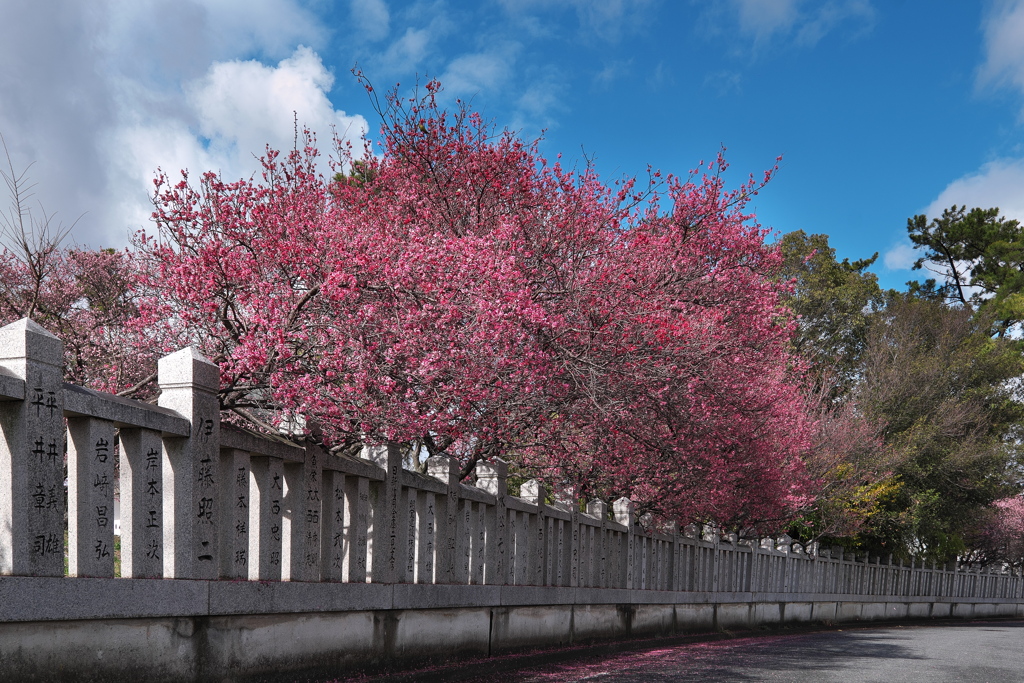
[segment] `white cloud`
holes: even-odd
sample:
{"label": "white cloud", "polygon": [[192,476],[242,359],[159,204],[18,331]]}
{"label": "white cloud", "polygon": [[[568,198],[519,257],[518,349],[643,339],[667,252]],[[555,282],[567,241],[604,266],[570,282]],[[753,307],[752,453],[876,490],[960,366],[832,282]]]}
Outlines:
{"label": "white cloud", "polygon": [[903,242],[893,246],[883,255],[883,264],[889,270],[910,270],[918,255],[914,249],[913,245],[908,242]]}
{"label": "white cloud", "polygon": [[378,41],[384,39],[389,33],[390,14],[386,3],[382,0],[351,0],[350,9],[352,17],[363,38],[372,41]]}
{"label": "white cloud", "polygon": [[[999,208],[1001,216],[1018,220],[1024,223],[1024,159],[1000,159],[985,164],[981,169],[951,182],[930,204],[921,211],[930,220],[942,215],[943,210],[956,205],[971,208]],[[909,270],[913,263],[920,254],[916,252],[910,242],[905,238],[885,252],[883,263],[890,270]]]}
{"label": "white cloud", "polygon": [[[291,150],[294,140],[294,123],[318,133],[321,147],[329,150],[331,130],[356,144],[369,127],[362,116],[351,116],[334,109],[327,96],[334,80],[314,51],[301,46],[292,56],[271,67],[252,60],[213,63],[205,75],[183,85],[189,117],[151,117],[118,127],[111,137],[111,147],[119,152],[110,159],[113,183],[123,197],[145,198],[142,192],[151,188],[149,181],[158,166],[174,178],[180,170],[188,169],[195,173],[213,169],[228,179],[252,176],[259,168],[256,158],[262,155],[267,145],[279,150]],[[120,210],[131,217],[131,223],[138,224],[149,213],[148,205],[141,201],[121,200]],[[328,172],[325,155],[322,171]],[[186,118],[193,122],[193,127],[186,125]]]}
{"label": "white cloud", "polygon": [[[327,29],[297,0],[56,0],[46,3],[12,0],[5,2],[0,27],[0,125],[18,169],[35,162],[30,175],[37,184],[36,199],[67,224],[85,212],[72,237],[81,244],[115,246],[126,244],[130,232],[148,223],[152,172],[158,166],[175,173],[186,166],[195,173],[215,168],[235,177],[251,174],[257,167],[252,154],[261,154],[266,143],[290,149],[292,138],[292,111],[297,110],[299,123],[315,128],[328,149],[329,123],[357,136],[366,121],[333,109],[327,97],[333,79],[312,50],[323,43]],[[301,43],[313,47],[295,51]]]}
{"label": "white cloud", "polygon": [[752,40],[755,53],[775,39],[789,38],[797,45],[812,46],[842,25],[853,25],[862,31],[871,27],[874,21],[874,10],[869,0],[828,0],[824,2],[810,2],[806,0],[729,0],[740,34]]}
{"label": "white cloud", "polygon": [[450,95],[459,96],[471,96],[481,91],[495,89],[504,84],[510,75],[519,47],[517,43],[502,43],[488,51],[463,55],[451,61],[439,80]]}
{"label": "white cloud", "polygon": [[416,71],[428,54],[431,40],[437,38],[438,34],[430,28],[424,28],[416,29],[409,27],[402,36],[393,42],[377,60],[377,70],[389,74],[405,74]]}
{"label": "white cloud", "polygon": [[985,164],[979,171],[969,174],[950,183],[924,211],[930,218],[941,216],[943,209],[948,208],[955,204],[983,208],[999,207],[1001,215],[1024,222],[1024,159],[1000,159]]}
{"label": "white cloud", "polygon": [[978,81],[981,86],[1008,85],[1024,92],[1024,0],[1003,0],[994,3],[983,23],[985,60],[978,73]]}

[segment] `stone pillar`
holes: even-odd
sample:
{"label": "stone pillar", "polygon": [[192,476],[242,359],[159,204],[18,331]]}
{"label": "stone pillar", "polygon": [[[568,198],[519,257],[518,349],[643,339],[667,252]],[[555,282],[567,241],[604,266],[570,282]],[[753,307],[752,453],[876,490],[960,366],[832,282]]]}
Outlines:
{"label": "stone pillar", "polygon": [[233,579],[247,579],[249,575],[250,455],[247,451],[225,448],[221,453],[221,464],[219,498],[222,502],[220,522],[220,574],[222,578]]}
{"label": "stone pillar", "polygon": [[327,581],[342,582],[345,578],[344,565],[348,547],[345,536],[345,475],[341,472],[325,469],[323,473],[322,486],[322,532],[321,536],[322,578]]}
{"label": "stone pillar", "polygon": [[159,405],[174,410],[191,422],[191,433],[188,438],[164,438],[164,576],[168,578],[215,579],[219,576],[218,551],[218,530],[217,488],[220,420],[217,393],[219,386],[219,368],[190,346],[158,360]]}
{"label": "stone pillar", "polygon": [[415,583],[417,565],[416,561],[417,551],[417,510],[420,493],[416,488],[406,487],[402,499],[404,504],[401,519],[401,533],[399,539],[403,560],[397,580],[400,582]]}
{"label": "stone pillar", "polygon": [[115,476],[114,459],[115,430],[113,422],[85,417],[68,418],[68,575],[79,577],[114,577],[114,492]]}
{"label": "stone pillar", "polygon": [[34,322],[26,318],[0,328],[0,368],[25,382],[25,400],[0,402],[0,572],[5,575],[60,576],[64,573],[64,524],[63,457],[65,432],[63,410],[63,343]]}
{"label": "stone pillar", "polygon": [[299,581],[320,581],[320,567],[321,467],[319,449],[311,447],[306,449],[304,462],[285,462],[284,467],[285,484],[282,552],[287,561],[282,574],[282,580]]}
{"label": "stone pillar", "polygon": [[264,581],[282,579],[282,557],[284,486],[283,464],[280,458],[252,456],[250,460],[250,472],[253,485],[250,490],[249,515],[249,539],[250,543],[249,562],[249,578]]}
{"label": "stone pillar", "polygon": [[613,502],[613,514],[617,523],[626,526],[627,530],[625,544],[625,564],[623,573],[625,577],[625,588],[630,589],[634,588],[634,549],[635,541],[634,537],[635,517],[633,502],[628,498],[623,497]]}
{"label": "stone pillar", "polygon": [[545,585],[546,581],[545,568],[547,556],[546,530],[547,522],[545,511],[545,502],[547,494],[545,486],[534,478],[522,484],[520,497],[527,502],[537,506],[536,524],[530,546],[528,563],[532,574],[530,581],[531,585]]}
{"label": "stone pillar", "polygon": [[416,567],[415,578],[416,582],[430,584],[435,582],[435,557],[437,517],[436,495],[432,492],[422,491],[418,497],[416,513],[417,520],[416,527]]}
{"label": "stone pillar", "polygon": [[373,529],[371,569],[373,583],[394,583],[399,573],[402,549],[398,545],[400,523],[401,476],[404,451],[396,444],[389,444],[385,447],[379,448],[374,460],[379,465],[385,468],[385,475],[378,507],[373,512]]}
{"label": "stone pillar", "polygon": [[[450,457],[442,456],[434,456],[427,459],[427,474],[443,483],[448,487],[445,497],[441,502],[436,521],[436,544],[437,552],[436,567],[437,583],[456,583],[456,568],[459,468],[458,462]],[[488,558],[488,573],[493,572],[494,558]],[[493,584],[493,577],[488,576],[487,581]]]}
{"label": "stone pillar", "polygon": [[606,567],[608,557],[607,530],[608,506],[603,500],[595,499],[588,502],[587,514],[602,521],[599,529],[595,529],[595,537],[594,559],[597,563],[596,571],[593,580],[595,586],[603,588],[608,586],[607,582],[608,578]]}
{"label": "stone pillar", "polygon": [[496,502],[493,515],[493,525],[488,531],[489,536],[493,533],[494,541],[489,556],[489,561],[493,562],[494,570],[494,584],[501,585],[508,583],[511,575],[511,560],[509,548],[508,512],[506,506],[508,466],[506,462],[498,457],[487,461],[477,462],[475,469],[478,487],[495,496]]}
{"label": "stone pillar", "polygon": [[368,550],[370,539],[370,481],[363,477],[346,476],[345,480],[346,514],[346,535],[348,550],[344,565],[344,570],[348,581],[354,583],[367,583],[369,568]]}
{"label": "stone pillar", "polygon": [[119,433],[120,446],[121,548],[121,576],[125,578],[160,578],[163,574],[163,505],[162,440],[159,432],[134,428],[120,428]]}
{"label": "stone pillar", "polygon": [[474,535],[473,540],[473,565],[470,582],[474,584],[483,584],[485,580],[485,573],[487,558],[487,524],[488,520],[487,507],[486,503],[478,502],[476,506],[473,522]]}

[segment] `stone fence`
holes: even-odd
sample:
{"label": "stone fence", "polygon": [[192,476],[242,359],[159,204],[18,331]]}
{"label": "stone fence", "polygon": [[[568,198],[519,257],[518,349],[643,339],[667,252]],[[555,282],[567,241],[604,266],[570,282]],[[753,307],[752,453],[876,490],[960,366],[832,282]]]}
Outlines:
{"label": "stone fence", "polygon": [[[630,500],[600,501],[555,500],[535,479],[522,484],[518,497],[508,492],[506,464],[497,460],[477,464],[474,486],[459,483],[459,463],[443,456],[428,459],[426,475],[403,469],[403,453],[397,448],[366,449],[364,458],[341,457],[278,438],[257,436],[219,420],[217,367],[188,347],[158,361],[159,404],[152,405],[63,383],[61,341],[28,319],[0,328],[0,595],[70,595],[76,585],[122,600],[150,601],[148,605],[86,610],[0,607],[0,624],[41,620],[168,616],[194,615],[195,607],[151,606],[158,594],[196,583],[133,581],[148,579],[200,581],[237,588],[239,581],[265,593],[267,583],[318,584],[319,604],[333,604],[331,594],[377,596],[373,584],[445,589],[447,598],[397,604],[396,593],[378,607],[353,597],[360,611],[406,607],[500,606],[505,598],[487,597],[473,586],[550,588],[519,600],[529,604],[662,603],[753,604],[761,594],[775,603],[828,601],[915,604],[993,604],[1013,606],[998,613],[1016,613],[1024,585],[1018,572],[899,564],[796,545],[787,537],[748,542],[693,526],[656,530],[637,523]],[[115,575],[115,496],[120,493],[120,572]],[[302,612],[303,608],[227,608],[221,613]],[[54,577],[34,584],[14,577]],[[0,632],[0,663],[7,642]],[[460,585],[470,593],[452,593]]]}

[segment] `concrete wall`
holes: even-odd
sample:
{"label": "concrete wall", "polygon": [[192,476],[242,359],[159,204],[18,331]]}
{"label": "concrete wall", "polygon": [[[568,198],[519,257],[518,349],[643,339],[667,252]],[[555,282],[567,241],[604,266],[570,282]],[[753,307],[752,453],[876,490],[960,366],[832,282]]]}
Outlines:
{"label": "concrete wall", "polygon": [[[86,595],[108,586],[104,601],[71,603],[78,619],[57,618],[45,608],[69,596],[53,589],[76,581],[25,578],[0,580],[0,679],[33,681],[94,680],[198,681],[328,680],[359,672],[609,640],[748,629],[757,626],[820,622],[838,623],[916,618],[1024,617],[1024,604],[1008,601],[943,601],[909,598],[884,602],[850,596],[688,593],[664,591],[604,591],[530,587],[477,587],[226,582],[93,580]],[[136,583],[132,593],[117,593]],[[579,598],[595,599],[592,603],[578,603]]]}

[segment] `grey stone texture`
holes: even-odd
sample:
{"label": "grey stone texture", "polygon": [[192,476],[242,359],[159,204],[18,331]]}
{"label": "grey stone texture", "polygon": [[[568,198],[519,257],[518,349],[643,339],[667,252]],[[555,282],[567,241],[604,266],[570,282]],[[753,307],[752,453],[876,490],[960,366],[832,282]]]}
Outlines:
{"label": "grey stone texture", "polygon": [[33,321],[24,319],[0,328],[0,370],[24,382],[26,396],[22,401],[0,401],[0,513],[0,574],[40,576],[59,576],[63,574],[64,554],[64,438],[63,343]]}

